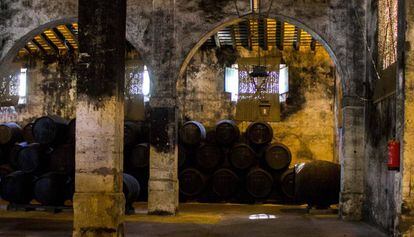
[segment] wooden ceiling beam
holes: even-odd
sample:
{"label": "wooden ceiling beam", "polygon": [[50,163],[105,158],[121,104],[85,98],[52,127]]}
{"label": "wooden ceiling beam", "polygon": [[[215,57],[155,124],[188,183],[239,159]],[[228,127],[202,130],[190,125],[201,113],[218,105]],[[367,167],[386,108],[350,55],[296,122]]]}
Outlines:
{"label": "wooden ceiling beam", "polygon": [[70,53],[74,52],[75,51],[73,46],[70,43],[64,36],[57,28],[53,28],[53,32],[59,41],[67,48]]}
{"label": "wooden ceiling beam", "polygon": [[252,48],[252,33],[251,24],[251,20],[247,20],[247,45],[249,50],[252,50],[253,46]]}
{"label": "wooden ceiling beam", "polygon": [[220,48],[221,46],[220,39],[218,35],[218,33],[214,34],[213,36],[216,47]]}
{"label": "wooden ceiling beam", "polygon": [[32,39],[32,40],[31,42],[40,50],[42,54],[46,55],[48,54],[47,52],[36,39]]}
{"label": "wooden ceiling beam", "polygon": [[301,38],[301,34],[302,30],[299,28],[295,26],[295,38],[294,45],[293,45],[295,50],[300,50]]}
{"label": "wooden ceiling beam", "polygon": [[71,35],[72,37],[75,41],[77,45],[79,45],[78,42],[78,38],[76,32],[75,34],[75,30],[72,24],[69,24],[65,25],[65,27]]}
{"label": "wooden ceiling beam", "polygon": [[29,47],[27,46],[29,45],[25,45],[24,48],[26,52],[30,55],[34,54],[33,53]]}
{"label": "wooden ceiling beam", "polygon": [[312,39],[310,45],[311,50],[314,51],[316,50],[316,41],[312,36]]}
{"label": "wooden ceiling beam", "polygon": [[234,25],[233,25],[231,26],[230,27],[231,39],[234,50],[235,49],[237,48],[236,36],[235,35]]}
{"label": "wooden ceiling beam", "polygon": [[49,38],[45,33],[42,33],[39,35],[42,40],[51,48],[56,55],[59,55],[59,49]]}
{"label": "wooden ceiling beam", "polygon": [[284,43],[285,33],[284,26],[284,22],[278,21],[276,27],[277,27],[276,34],[276,45],[279,50],[283,50],[284,48]]}

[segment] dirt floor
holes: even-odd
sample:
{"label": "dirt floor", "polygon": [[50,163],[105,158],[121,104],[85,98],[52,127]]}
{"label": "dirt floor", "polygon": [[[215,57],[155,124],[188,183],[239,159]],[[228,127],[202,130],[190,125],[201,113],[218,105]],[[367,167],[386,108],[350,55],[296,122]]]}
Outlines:
{"label": "dirt floor", "polygon": [[[345,222],[338,219],[335,209],[322,211],[312,210],[309,214],[305,206],[256,205],[210,204],[180,204],[180,213],[176,216],[169,217],[153,216],[146,215],[146,203],[135,204],[135,214],[126,217],[126,236],[193,236],[197,237],[212,236],[235,236],[239,237],[268,236],[298,237],[302,236],[329,237],[351,237],[356,236],[381,237],[386,235],[366,223],[358,222]],[[36,211],[25,212],[21,211],[6,211],[4,205],[0,213],[0,236],[15,237],[19,236],[42,237],[52,237],[71,236],[73,214],[70,209],[56,214],[48,212]]]}

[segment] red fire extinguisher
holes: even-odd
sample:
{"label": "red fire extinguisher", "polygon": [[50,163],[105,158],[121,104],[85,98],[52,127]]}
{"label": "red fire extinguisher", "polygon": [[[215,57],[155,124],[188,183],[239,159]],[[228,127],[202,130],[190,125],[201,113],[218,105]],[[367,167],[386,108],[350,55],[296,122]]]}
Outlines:
{"label": "red fire extinguisher", "polygon": [[387,167],[388,165],[388,170],[399,170],[400,168],[400,142],[396,140],[390,140],[388,143],[388,162]]}

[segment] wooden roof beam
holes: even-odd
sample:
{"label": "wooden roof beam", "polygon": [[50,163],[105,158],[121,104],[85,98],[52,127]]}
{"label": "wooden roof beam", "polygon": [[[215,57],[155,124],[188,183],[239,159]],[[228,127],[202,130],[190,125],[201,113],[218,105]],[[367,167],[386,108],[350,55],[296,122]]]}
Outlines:
{"label": "wooden roof beam", "polygon": [[250,21],[252,20],[247,20],[247,31],[248,49],[251,50],[252,50],[253,46],[252,48],[252,36],[251,23]]}
{"label": "wooden roof beam", "polygon": [[312,39],[310,45],[311,50],[314,51],[316,50],[316,41],[312,36]]}
{"label": "wooden roof beam", "polygon": [[33,53],[29,47],[27,46],[29,45],[25,45],[24,48],[26,52],[30,55],[34,54]]}
{"label": "wooden roof beam", "polygon": [[284,22],[279,21],[277,22],[276,39],[276,45],[279,50],[283,50],[284,48],[284,43],[285,33],[284,26]]}
{"label": "wooden roof beam", "polygon": [[64,36],[57,28],[53,28],[53,32],[59,41],[67,48],[70,53],[74,52],[75,51],[74,48]]}
{"label": "wooden roof beam", "polygon": [[301,36],[302,30],[299,28],[295,26],[295,33],[296,35],[294,43],[294,49],[296,50],[300,50],[301,42]]}
{"label": "wooden roof beam", "polygon": [[214,34],[213,36],[216,47],[220,48],[221,46],[220,39],[218,35],[218,33]]}
{"label": "wooden roof beam", "polygon": [[42,53],[46,55],[47,55],[47,52],[36,39],[32,39],[32,44],[34,44],[41,52]]}
{"label": "wooden roof beam", "polygon": [[72,37],[75,41],[77,45],[79,45],[78,42],[78,38],[76,32],[75,34],[75,30],[72,24],[69,24],[65,25],[66,28],[71,35]]}
{"label": "wooden roof beam", "polygon": [[238,48],[237,47],[237,43],[235,34],[234,25],[233,25],[229,27],[231,28],[230,29],[232,44],[234,49]]}
{"label": "wooden roof beam", "polygon": [[40,37],[53,51],[56,55],[59,55],[59,49],[49,38],[45,33],[42,33],[41,32]]}

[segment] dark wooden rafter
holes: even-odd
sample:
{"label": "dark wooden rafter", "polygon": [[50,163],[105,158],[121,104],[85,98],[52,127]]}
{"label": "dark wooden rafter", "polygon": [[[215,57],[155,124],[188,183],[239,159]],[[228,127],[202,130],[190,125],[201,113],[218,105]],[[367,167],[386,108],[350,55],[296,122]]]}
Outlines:
{"label": "dark wooden rafter", "polygon": [[43,54],[47,55],[47,52],[42,46],[36,39],[32,39],[32,41],[31,41],[41,52]]}
{"label": "dark wooden rafter", "polygon": [[301,36],[302,30],[296,26],[295,27],[295,36],[294,45],[293,45],[295,50],[299,50],[300,48],[301,40]]}
{"label": "dark wooden rafter", "polygon": [[78,45],[78,41],[77,32],[76,34],[75,29],[72,24],[69,24],[65,25],[65,27],[71,35],[72,37],[75,41],[78,46],[79,44]]}
{"label": "dark wooden rafter", "polygon": [[217,33],[213,35],[214,42],[216,47],[220,48],[221,46],[220,39],[218,33]]}
{"label": "dark wooden rafter", "polygon": [[316,50],[316,46],[317,40],[316,42],[315,38],[312,37],[312,39],[310,45],[311,50],[314,51]]}
{"label": "dark wooden rafter", "polygon": [[245,48],[248,49],[249,49],[249,41],[248,37],[249,33],[249,21],[246,20],[246,21],[239,22],[238,25],[237,30],[238,28],[238,34],[236,39],[236,43],[238,43],[237,40],[240,40],[240,45]]}
{"label": "dark wooden rafter", "polygon": [[24,48],[26,52],[30,55],[34,54],[33,53],[31,49],[26,45],[25,44]]}
{"label": "dark wooden rafter", "polygon": [[253,46],[252,48],[253,45],[252,38],[253,37],[252,34],[251,24],[251,20],[247,20],[246,22],[247,24],[247,48],[250,50],[252,50]]}
{"label": "dark wooden rafter", "polygon": [[73,38],[77,38],[77,33],[76,35],[75,29],[72,24],[66,24],[65,26],[71,34]]}
{"label": "dark wooden rafter", "polygon": [[237,43],[235,34],[234,25],[233,25],[229,27],[230,29],[231,38],[233,47],[235,50],[237,47]]}
{"label": "dark wooden rafter", "polygon": [[70,53],[71,51],[71,53],[75,51],[73,46],[70,43],[64,36],[57,28],[53,28],[52,30],[58,40],[67,48]]}
{"label": "dark wooden rafter", "polygon": [[268,49],[268,45],[267,28],[267,20],[265,19],[259,19],[258,22],[258,36],[259,46],[263,48],[262,49],[266,50]]}
{"label": "dark wooden rafter", "polygon": [[56,55],[59,55],[59,49],[49,38],[45,33],[41,33],[40,36],[40,37],[53,51]]}
{"label": "dark wooden rafter", "polygon": [[276,28],[277,26],[276,33],[276,45],[279,50],[283,50],[284,48],[284,22],[280,21],[277,21],[277,23]]}

